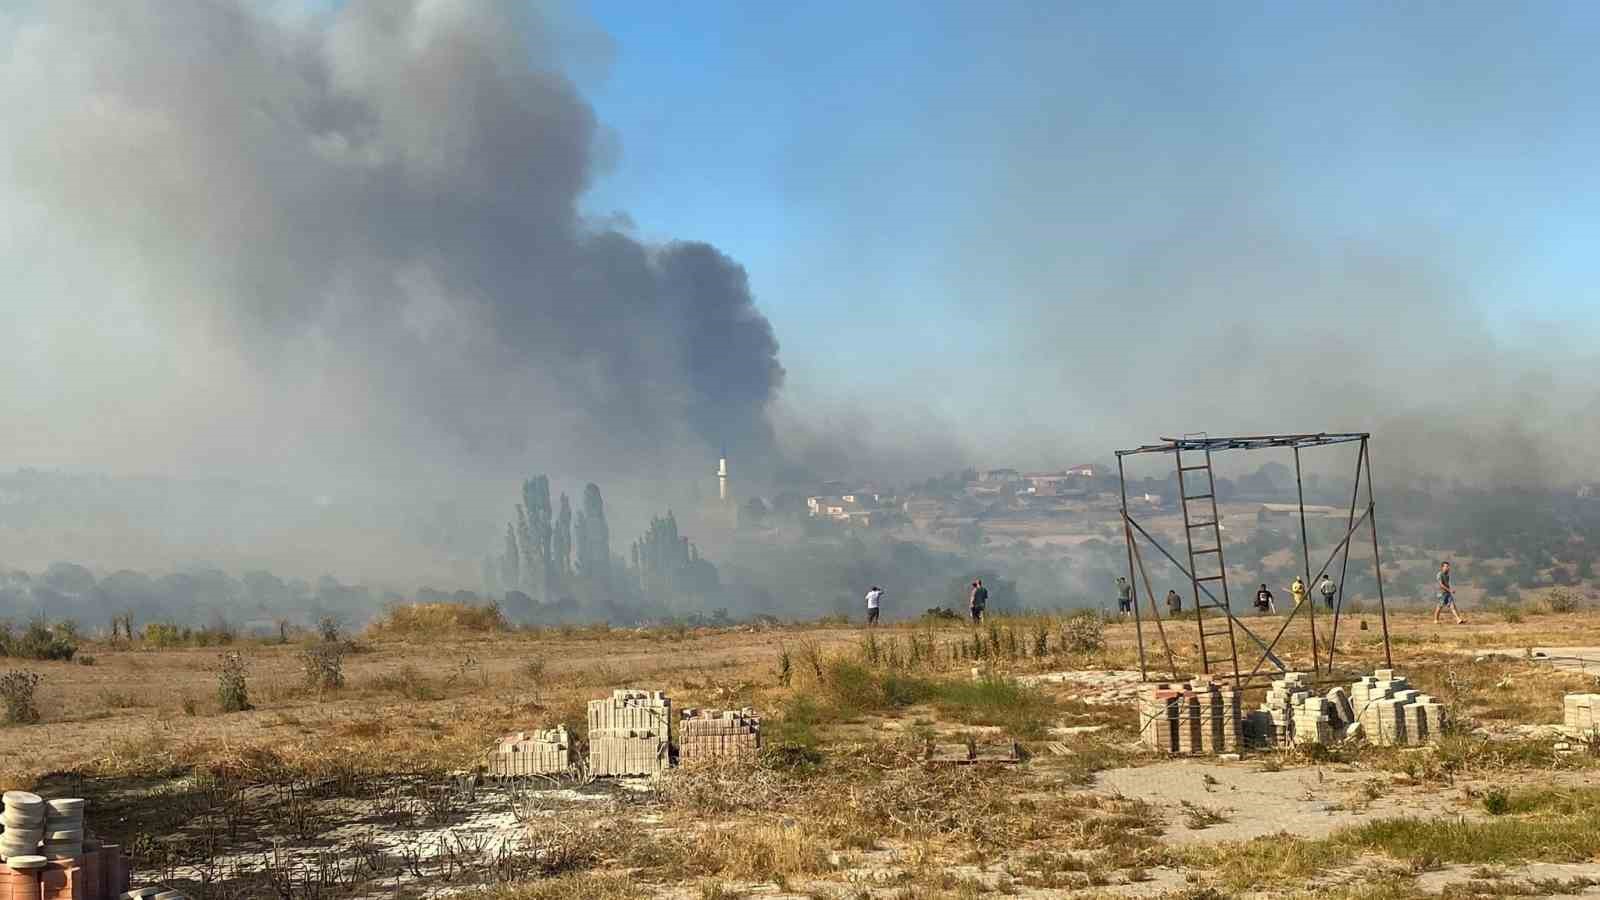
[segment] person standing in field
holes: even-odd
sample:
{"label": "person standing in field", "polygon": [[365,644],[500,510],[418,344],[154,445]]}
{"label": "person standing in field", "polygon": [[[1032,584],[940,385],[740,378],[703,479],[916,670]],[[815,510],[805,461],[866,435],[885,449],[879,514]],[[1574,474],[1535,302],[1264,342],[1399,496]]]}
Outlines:
{"label": "person standing in field", "polygon": [[1262,583],[1255,595],[1255,606],[1259,614],[1265,614],[1269,612],[1276,612],[1274,596],[1265,583]]}
{"label": "person standing in field", "polygon": [[1337,587],[1329,575],[1325,573],[1317,586],[1319,592],[1324,600],[1326,608],[1330,611],[1334,610]]}
{"label": "person standing in field", "polygon": [[1119,616],[1125,617],[1132,612],[1132,586],[1126,577],[1119,575],[1116,579],[1117,599]]}
{"label": "person standing in field", "polygon": [[865,595],[867,614],[867,625],[873,626],[879,622],[881,601],[884,591],[874,584]]}
{"label": "person standing in field", "polygon": [[1166,599],[1166,603],[1169,610],[1169,614],[1175,616],[1182,612],[1182,597],[1174,590],[1169,589]]}
{"label": "person standing in field", "polygon": [[1449,608],[1457,624],[1461,624],[1465,621],[1458,611],[1451,583],[1451,564],[1447,561],[1442,561],[1437,576],[1438,591],[1436,608],[1434,615],[1435,624],[1439,624],[1440,614],[1445,608]]}
{"label": "person standing in field", "polygon": [[969,599],[969,609],[972,623],[977,624],[981,622],[984,614],[989,593],[983,584],[981,579],[976,579],[972,584]]}
{"label": "person standing in field", "polygon": [[1300,576],[1296,576],[1293,581],[1290,587],[1290,591],[1293,599],[1293,605],[1295,610],[1299,609],[1306,597],[1307,592],[1305,583]]}

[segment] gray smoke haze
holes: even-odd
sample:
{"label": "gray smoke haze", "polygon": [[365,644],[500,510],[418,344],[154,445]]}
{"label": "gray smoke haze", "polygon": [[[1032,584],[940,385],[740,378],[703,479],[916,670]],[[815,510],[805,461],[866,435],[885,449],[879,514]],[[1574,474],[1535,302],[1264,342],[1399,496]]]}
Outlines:
{"label": "gray smoke haze", "polygon": [[168,474],[191,473],[430,486],[451,495],[446,479],[511,484],[534,468],[599,477],[648,469],[654,474],[705,470],[721,444],[751,461],[770,457],[773,437],[766,408],[784,379],[775,338],[736,263],[706,243],[645,244],[607,223],[584,222],[577,208],[607,149],[593,112],[560,70],[555,38],[539,17],[506,3],[352,1],[328,17],[280,16],[253,2],[43,3],[0,23],[0,206],[6,213],[0,244],[4,305],[17,334],[0,364],[7,462]]}

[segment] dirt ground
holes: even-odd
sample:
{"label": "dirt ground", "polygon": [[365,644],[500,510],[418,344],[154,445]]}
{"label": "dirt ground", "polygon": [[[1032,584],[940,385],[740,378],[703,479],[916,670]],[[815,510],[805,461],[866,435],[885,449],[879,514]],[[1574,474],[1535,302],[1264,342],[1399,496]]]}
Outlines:
{"label": "dirt ground", "polygon": [[[1384,844],[1360,851],[1361,866],[1312,872],[1296,859],[1352,839],[1362,825],[1411,820],[1463,828],[1505,824],[1485,796],[1575,796],[1599,782],[1600,758],[1552,737],[1564,691],[1594,689],[1593,671],[1529,656],[1584,657],[1600,645],[1600,616],[1574,614],[1436,627],[1425,613],[1391,614],[1394,666],[1452,707],[1461,736],[1435,749],[1338,751],[1330,755],[1250,752],[1237,762],[1156,757],[1139,747],[1130,697],[1140,680],[1132,623],[1108,625],[1101,651],[1030,653],[1034,633],[1065,640],[1062,622],[1020,619],[992,636],[993,651],[968,659],[966,644],[992,639],[956,623],[887,626],[868,644],[855,626],[453,633],[404,638],[356,634],[343,661],[344,687],[316,690],[304,683],[304,642],[170,649],[86,645],[94,664],[12,661],[42,675],[39,724],[0,729],[0,766],[8,786],[91,798],[90,828],[132,849],[141,884],[182,887],[195,898],[440,896],[478,890],[487,896],[836,897],[1280,896],[1375,897],[1593,894],[1600,870],[1584,838],[1475,865]],[[498,734],[581,720],[584,701],[624,685],[668,690],[678,706],[752,706],[768,714],[768,746],[797,739],[795,754],[749,768],[626,784],[582,779],[503,786],[460,781]],[[1010,766],[943,769],[919,762],[917,741],[1018,738],[1024,761]],[[1341,639],[1341,671],[1369,671],[1384,660],[1376,615],[1349,615]],[[252,710],[223,714],[217,696],[219,654],[227,649],[246,656]],[[1177,665],[1194,663],[1193,622],[1165,623]],[[1291,627],[1282,654],[1309,667],[1310,632]],[[938,656],[913,665],[897,654],[922,639]],[[1579,837],[1600,825],[1569,811]]]}

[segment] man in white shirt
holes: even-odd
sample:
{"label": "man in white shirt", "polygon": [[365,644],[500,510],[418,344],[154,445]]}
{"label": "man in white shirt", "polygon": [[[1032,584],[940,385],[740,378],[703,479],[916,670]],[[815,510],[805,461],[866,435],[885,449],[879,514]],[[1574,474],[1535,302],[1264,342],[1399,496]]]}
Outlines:
{"label": "man in white shirt", "polygon": [[877,586],[872,586],[865,596],[867,611],[867,624],[871,626],[877,624],[880,614],[880,604],[883,593],[882,589]]}

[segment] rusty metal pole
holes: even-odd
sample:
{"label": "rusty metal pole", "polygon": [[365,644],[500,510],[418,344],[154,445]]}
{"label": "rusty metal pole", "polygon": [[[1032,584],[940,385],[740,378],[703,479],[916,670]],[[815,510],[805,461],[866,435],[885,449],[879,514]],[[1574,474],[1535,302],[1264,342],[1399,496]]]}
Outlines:
{"label": "rusty metal pole", "polygon": [[1142,634],[1142,625],[1137,596],[1137,582],[1134,569],[1134,539],[1128,518],[1127,496],[1123,458],[1120,452],[1117,456],[1121,497],[1121,511],[1124,528],[1127,556],[1128,576],[1133,592],[1133,605],[1141,680],[1148,681],[1148,676],[1144,644]]}
{"label": "rusty metal pole", "polygon": [[1315,605],[1311,593],[1309,565],[1309,548],[1305,516],[1299,447],[1293,446],[1295,469],[1304,566],[1304,602],[1308,608],[1312,649],[1313,675],[1320,674],[1320,651],[1318,647],[1315,619]]}
{"label": "rusty metal pole", "polygon": [[1386,667],[1392,668],[1392,654],[1381,570],[1381,562],[1379,554],[1379,542],[1376,525],[1375,496],[1372,481],[1372,465],[1370,460],[1369,437],[1363,437],[1361,443],[1361,452],[1366,461],[1366,475],[1369,503],[1369,512],[1374,561],[1374,567],[1380,607],[1380,615]]}
{"label": "rusty metal pole", "polygon": [[1337,589],[1327,670],[1331,676],[1333,671],[1337,639],[1342,612],[1342,600],[1348,569],[1349,545],[1350,532],[1354,525],[1356,505],[1358,501],[1364,459],[1362,453],[1358,451],[1352,491],[1352,497],[1347,520],[1347,532],[1344,548],[1341,554],[1341,577],[1337,585]]}

